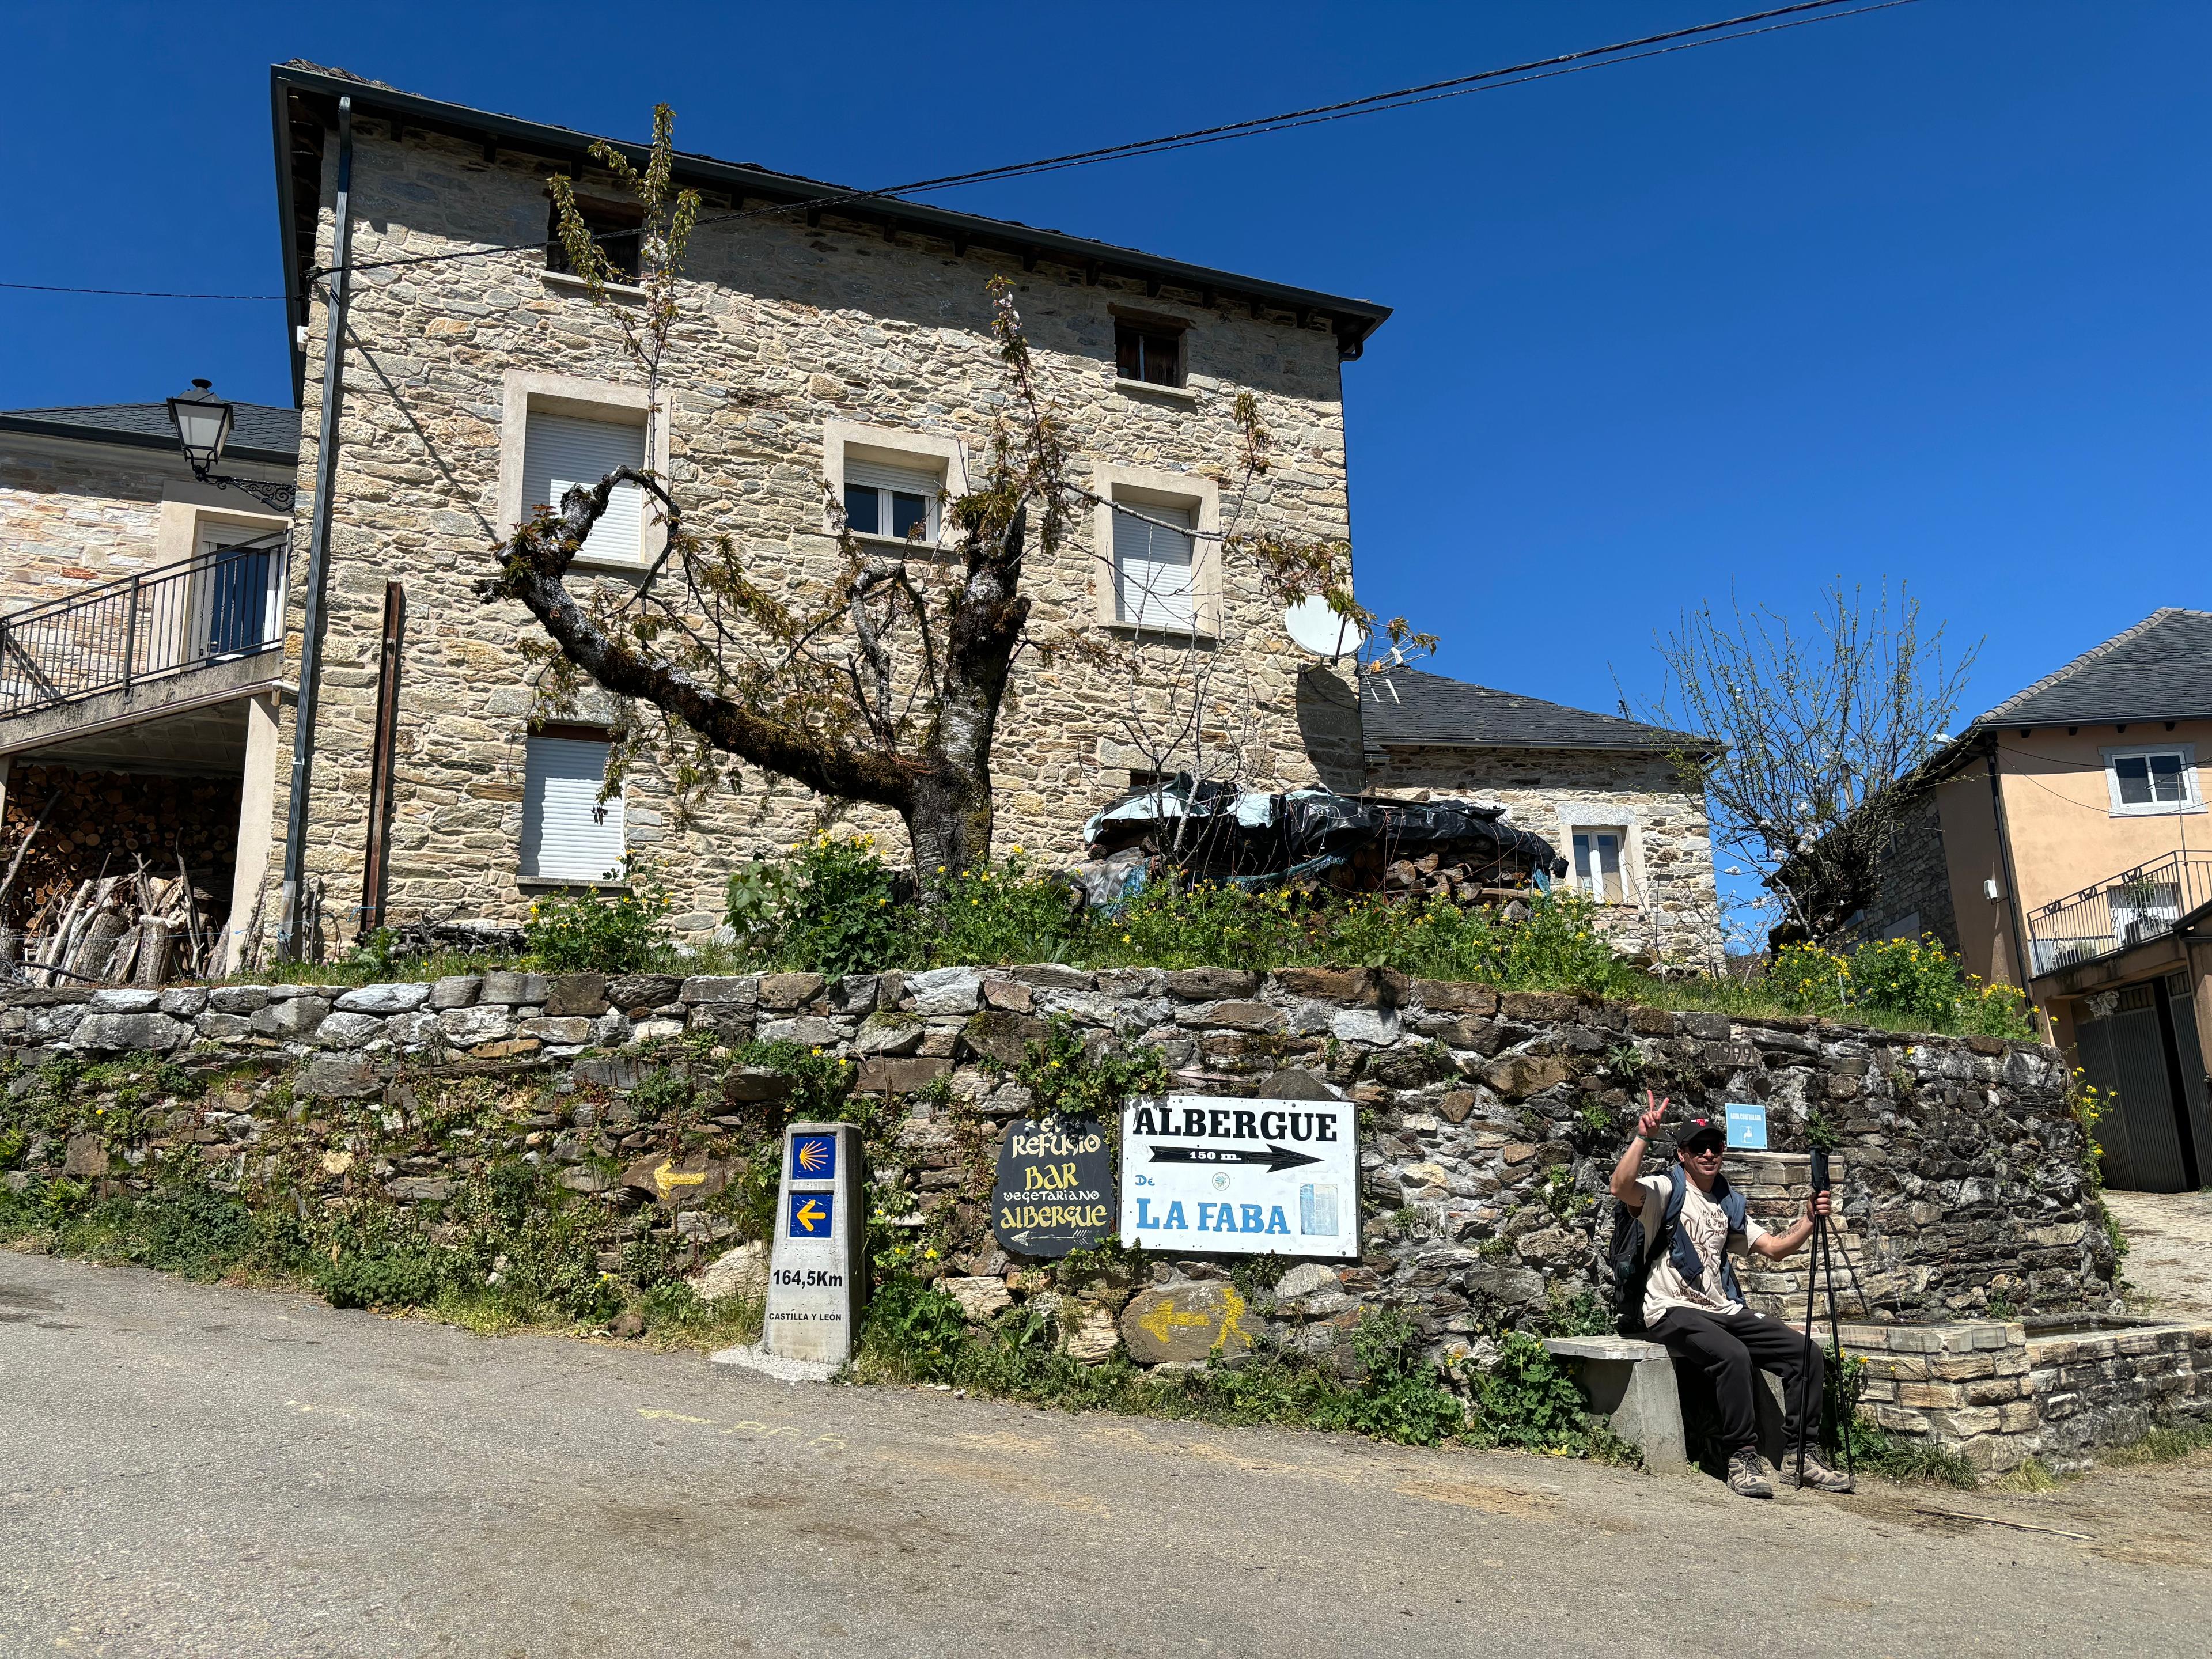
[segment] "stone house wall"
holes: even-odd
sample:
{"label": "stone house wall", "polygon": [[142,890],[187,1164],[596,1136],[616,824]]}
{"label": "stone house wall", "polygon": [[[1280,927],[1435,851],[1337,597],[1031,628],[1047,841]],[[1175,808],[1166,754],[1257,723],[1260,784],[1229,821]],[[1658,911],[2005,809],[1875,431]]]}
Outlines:
{"label": "stone house wall", "polygon": [[0,607],[9,612],[71,596],[91,586],[152,567],[165,479],[158,471],[118,459],[89,462],[81,454],[64,454],[58,446],[8,443],[0,452]]}
{"label": "stone house wall", "polygon": [[1662,961],[1717,973],[1723,963],[1711,829],[1701,790],[1684,783],[1669,757],[1661,754],[1577,750],[1393,747],[1367,755],[1367,787],[1390,793],[1464,795],[1506,807],[1509,823],[1542,836],[1569,858],[1575,828],[1626,828],[1629,902],[1605,907],[1604,925],[1622,946]]}
{"label": "stone house wall", "polygon": [[[947,1284],[978,1316],[1037,1294],[1088,1358],[1130,1336],[1129,1306],[1158,1291],[1285,1342],[1328,1347],[1369,1308],[1405,1309],[1440,1358],[1472,1352],[1503,1326],[1552,1328],[1603,1283],[1612,1205],[1604,1186],[1647,1085],[1687,1107],[1763,1100],[1777,1153],[1736,1168],[1760,1212],[1779,1224],[1803,1205],[1798,1154],[1816,1121],[1835,1133],[1844,1243],[1865,1294],[1844,1310],[1877,1322],[1963,1319],[2002,1298],[2017,1310],[2110,1310],[2115,1264],[2093,1205],[2063,1062],[2051,1048],[1986,1039],[1918,1038],[1801,1020],[1744,1021],[1346,969],[1080,971],[1050,966],[855,976],[565,977],[505,972],[349,990],[302,985],[6,992],[0,1022],[7,1059],[167,1057],[234,1076],[256,1060],[273,1073],[176,1113],[138,1115],[158,1127],[141,1143],[32,1141],[24,1167],[142,1180],[161,1147],[195,1149],[226,1180],[251,1175],[257,1149],[300,1126],[331,1139],[295,1161],[330,1205],[428,1202],[489,1156],[552,1164],[563,1184],[705,1247],[732,1231],[727,1219],[654,1191],[649,1169],[665,1146],[623,1102],[647,1074],[678,1064],[709,1092],[708,1114],[680,1150],[708,1192],[734,1178],[777,1079],[738,1063],[731,1043],[784,1038],[853,1065],[858,1091],[882,1095],[890,1113],[872,1150],[876,1205],[889,1224],[925,1228],[942,1248]],[[1071,1284],[1048,1265],[1007,1255],[988,1232],[990,1174],[1003,1124],[1030,1110],[1028,1091],[986,1060],[1011,1061],[1058,1016],[1093,1041],[1156,1047],[1184,1091],[1352,1099],[1361,1107],[1363,1256],[1355,1263],[1273,1263],[1272,1294],[1232,1278],[1246,1257],[1152,1257]],[[503,1075],[517,1092],[497,1131],[440,1146],[422,1140],[416,1109],[447,1078]],[[1776,1307],[1802,1293],[1802,1260],[1754,1276],[1746,1289]]]}
{"label": "stone house wall", "polygon": [[[668,385],[670,472],[699,531],[734,537],[761,575],[795,596],[835,568],[822,497],[826,422],[848,422],[983,451],[1007,395],[988,328],[988,278],[1013,282],[1046,393],[1063,411],[1081,474],[1110,463],[1218,492],[1223,522],[1336,538],[1349,534],[1338,343],[1327,327],[1085,276],[849,222],[830,211],[815,228],[783,214],[702,228],[691,247]],[[382,583],[400,578],[410,595],[388,898],[398,919],[432,911],[516,918],[529,899],[517,877],[524,738],[532,702],[518,648],[538,630],[518,604],[482,605],[472,592],[501,523],[500,476],[510,370],[630,388],[641,383],[610,322],[532,251],[363,272],[356,285],[337,486],[322,718],[309,860],[348,905],[362,866]],[[1020,665],[998,746],[1000,844],[1073,858],[1082,819],[1150,763],[1127,740],[1127,712],[1156,721],[1171,688],[1203,681],[1208,757],[1241,746],[1250,781],[1279,788],[1313,781],[1297,716],[1299,658],[1247,568],[1224,572],[1221,639],[1196,645],[1147,645],[1109,672],[1071,658]],[[382,259],[543,239],[550,167],[507,151],[489,164],[472,145],[365,121],[356,129],[354,258],[366,268]],[[629,846],[660,861],[688,929],[718,922],[726,875],[747,855],[784,849],[815,825],[822,803],[750,769],[690,828],[678,827],[659,780],[638,778],[627,811]],[[1188,319],[1188,391],[1135,392],[1115,383],[1111,303]],[[1086,516],[1053,569],[1032,568],[1039,630],[1093,638],[1103,562]],[[1249,391],[1273,438],[1273,467],[1247,492],[1238,489],[1236,396]],[[324,325],[319,311],[309,331],[301,477],[313,477]],[[848,813],[902,855],[905,838],[883,813]],[[333,155],[326,163],[319,258],[329,258]]]}
{"label": "stone house wall", "polygon": [[1960,942],[1936,793],[1924,790],[1893,831],[1876,864],[1874,877],[1875,895],[1867,906],[1856,937],[1875,939],[1896,936],[1916,938],[1932,933],[1950,952],[1958,953]]}

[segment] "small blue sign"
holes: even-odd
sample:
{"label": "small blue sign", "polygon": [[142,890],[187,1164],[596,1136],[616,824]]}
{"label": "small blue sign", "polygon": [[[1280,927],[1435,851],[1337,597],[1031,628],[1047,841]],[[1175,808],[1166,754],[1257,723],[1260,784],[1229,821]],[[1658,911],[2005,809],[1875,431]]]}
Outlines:
{"label": "small blue sign", "polygon": [[793,1139],[791,1176],[794,1181],[826,1181],[835,1178],[836,1157],[837,1137],[831,1135],[799,1135]]}
{"label": "small blue sign", "polygon": [[1731,1103],[1727,1105],[1727,1146],[1733,1150],[1766,1150],[1768,1146],[1766,1109],[1763,1104]]}
{"label": "small blue sign", "polygon": [[787,1236],[795,1239],[827,1239],[831,1237],[835,1197],[834,1194],[826,1192],[799,1192],[789,1194]]}

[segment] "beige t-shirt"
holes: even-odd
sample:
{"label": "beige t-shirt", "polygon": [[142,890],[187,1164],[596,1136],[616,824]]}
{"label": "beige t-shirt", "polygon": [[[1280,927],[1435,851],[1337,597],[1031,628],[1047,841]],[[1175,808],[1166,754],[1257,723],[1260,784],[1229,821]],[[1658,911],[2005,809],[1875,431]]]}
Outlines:
{"label": "beige t-shirt", "polygon": [[[1747,1257],[1751,1244],[1765,1234],[1755,1218],[1747,1216],[1745,1233],[1730,1237],[1725,1211],[1693,1182],[1686,1180],[1683,1207],[1675,1225],[1692,1247],[1704,1270],[1702,1283],[1692,1283],[1680,1273],[1668,1253],[1662,1252],[1650,1262],[1644,1309],[1645,1325],[1654,1324],[1668,1308],[1682,1307],[1724,1315],[1741,1311],[1744,1304],[1726,1296],[1721,1272],[1723,1253]],[[1640,1178],[1644,1196],[1640,1216],[1647,1252],[1665,1212],[1673,1182],[1670,1174]]]}

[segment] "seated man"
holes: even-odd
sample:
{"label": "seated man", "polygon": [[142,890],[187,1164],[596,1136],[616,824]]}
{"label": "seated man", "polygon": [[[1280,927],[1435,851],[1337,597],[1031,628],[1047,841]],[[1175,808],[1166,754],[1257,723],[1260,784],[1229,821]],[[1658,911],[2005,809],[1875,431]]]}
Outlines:
{"label": "seated man", "polygon": [[[1754,1395],[1759,1368],[1780,1373],[1785,1389],[1785,1455],[1779,1474],[1786,1486],[1799,1484],[1798,1449],[1816,1420],[1823,1395],[1824,1364],[1820,1348],[1798,1329],[1747,1310],[1729,1255],[1750,1250],[1775,1260],[1802,1248],[1813,1231],[1814,1214],[1830,1213],[1830,1194],[1825,1189],[1812,1195],[1805,1216],[1779,1235],[1765,1232],[1721,1173],[1725,1136],[1722,1124],[1700,1116],[1687,1120],[1676,1142],[1677,1166],[1663,1175],[1638,1178],[1647,1143],[1665,1116],[1667,1100],[1649,1105],[1611,1177],[1611,1191],[1639,1221],[1647,1272],[1643,1306],[1647,1336],[1708,1373],[1715,1390],[1731,1490],[1747,1498],[1771,1498],[1774,1492],[1757,1444]],[[1802,1484],[1826,1492],[1848,1492],[1853,1483],[1807,1446],[1802,1459]]]}

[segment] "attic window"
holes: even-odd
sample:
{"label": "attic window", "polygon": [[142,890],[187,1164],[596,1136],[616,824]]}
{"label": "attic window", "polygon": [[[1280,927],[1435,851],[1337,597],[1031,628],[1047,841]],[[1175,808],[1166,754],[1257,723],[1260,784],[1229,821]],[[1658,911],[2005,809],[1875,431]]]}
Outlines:
{"label": "attic window", "polygon": [[1122,319],[1115,324],[1116,374],[1120,380],[1177,387],[1182,384],[1182,332]]}
{"label": "attic window", "polygon": [[[639,229],[642,217],[640,210],[578,197],[575,201],[580,216],[609,260],[617,279],[633,284],[640,280],[641,252]],[[558,202],[550,202],[544,268],[550,272],[575,275],[562,236]]]}

